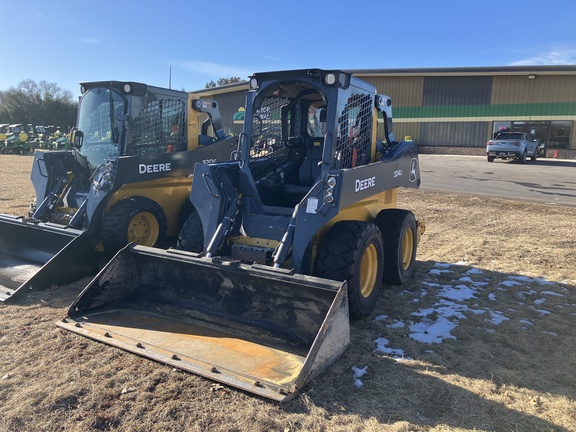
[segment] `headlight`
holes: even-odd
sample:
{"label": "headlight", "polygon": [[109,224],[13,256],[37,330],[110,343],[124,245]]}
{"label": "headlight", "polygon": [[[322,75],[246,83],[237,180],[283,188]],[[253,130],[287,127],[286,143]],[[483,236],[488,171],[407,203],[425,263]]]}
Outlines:
{"label": "headlight", "polygon": [[124,84],[123,89],[125,93],[130,93],[132,89],[130,84]]}
{"label": "headlight", "polygon": [[250,81],[250,90],[257,90],[258,86],[258,82],[256,78],[251,78]]}
{"label": "headlight", "polygon": [[334,191],[334,187],[336,186],[337,182],[336,177],[332,176],[328,178],[326,183],[328,187],[327,187],[325,196],[324,197],[324,201],[327,203],[332,203],[334,200],[334,195],[333,197]]}
{"label": "headlight", "polygon": [[336,82],[336,75],[333,73],[329,73],[325,75],[324,80],[325,84],[329,86],[331,86],[335,84]]}

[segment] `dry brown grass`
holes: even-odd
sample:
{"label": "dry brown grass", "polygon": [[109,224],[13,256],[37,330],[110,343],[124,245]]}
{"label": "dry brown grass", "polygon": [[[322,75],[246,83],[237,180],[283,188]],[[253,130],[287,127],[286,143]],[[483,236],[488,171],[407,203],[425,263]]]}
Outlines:
{"label": "dry brown grass", "polygon": [[[419,249],[417,273],[406,287],[387,287],[374,316],[389,315],[385,321],[367,320],[352,324],[352,344],[340,360],[324,374],[312,382],[297,399],[281,406],[61,330],[53,323],[64,316],[68,306],[86,281],[37,293],[15,304],[0,306],[0,430],[71,431],[102,430],[143,431],[462,431],[474,430],[523,431],[576,430],[576,336],[573,329],[576,318],[576,252],[574,246],[576,227],[576,208],[418,191],[401,191],[401,207],[413,210],[419,218],[425,219],[427,228]],[[510,319],[498,325],[487,323],[487,313],[475,315],[469,311],[452,333],[457,338],[431,345],[411,340],[408,327],[390,328],[385,325],[400,320],[407,323],[418,319],[412,314],[420,308],[432,307],[439,300],[429,283],[450,284],[473,269],[482,269],[481,279],[488,282],[467,305],[478,309],[501,312]],[[0,212],[24,215],[33,196],[28,179],[32,158],[0,155]],[[402,349],[412,360],[399,362],[375,350],[375,338],[389,338],[391,347]],[[553,283],[542,285],[527,278],[506,290],[501,282],[520,275],[545,278]],[[367,367],[363,388],[353,386],[351,366]],[[450,273],[429,274],[439,263],[451,263]],[[533,301],[545,297],[544,305]],[[546,291],[564,294],[546,296]]]}

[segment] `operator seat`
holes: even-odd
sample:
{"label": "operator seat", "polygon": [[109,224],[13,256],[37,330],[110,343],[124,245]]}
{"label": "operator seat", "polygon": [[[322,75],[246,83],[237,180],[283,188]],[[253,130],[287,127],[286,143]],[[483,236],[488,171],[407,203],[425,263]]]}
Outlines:
{"label": "operator seat", "polygon": [[318,179],[320,177],[323,146],[321,141],[316,141],[309,149],[299,169],[298,178],[298,184],[285,184],[283,187],[283,193],[287,201],[291,204],[299,203],[304,196],[308,193],[312,186]]}

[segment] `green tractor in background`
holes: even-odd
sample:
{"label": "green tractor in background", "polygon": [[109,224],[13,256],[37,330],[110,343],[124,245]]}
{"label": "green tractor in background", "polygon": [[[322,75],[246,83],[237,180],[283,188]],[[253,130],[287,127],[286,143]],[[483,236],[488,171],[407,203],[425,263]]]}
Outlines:
{"label": "green tractor in background", "polygon": [[8,125],[9,135],[4,141],[0,152],[6,154],[20,154],[20,155],[32,153],[34,149],[29,140],[29,135],[27,132],[26,126],[22,124],[14,124],[9,126]]}
{"label": "green tractor in background", "polygon": [[[55,135],[54,140],[50,143],[52,144],[51,149],[54,150],[72,150],[73,148],[70,138],[70,134],[64,135],[66,134],[61,134],[58,136]],[[59,132],[61,131],[56,131]]]}
{"label": "green tractor in background", "polygon": [[28,125],[31,130],[33,130],[33,137],[31,141],[31,145],[36,149],[49,149],[48,144],[48,135],[44,127],[40,125],[32,126],[33,125]]}
{"label": "green tractor in background", "polygon": [[8,136],[8,130],[9,124],[0,124],[0,143],[3,143],[6,139]]}

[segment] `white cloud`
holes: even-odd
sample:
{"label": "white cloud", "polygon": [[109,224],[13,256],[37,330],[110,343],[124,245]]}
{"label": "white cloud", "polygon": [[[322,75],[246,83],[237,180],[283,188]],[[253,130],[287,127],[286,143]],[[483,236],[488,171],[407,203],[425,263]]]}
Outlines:
{"label": "white cloud", "polygon": [[97,38],[93,37],[83,37],[79,39],[82,43],[91,44],[96,44],[100,42]]}
{"label": "white cloud", "polygon": [[519,60],[510,64],[510,66],[546,65],[567,65],[576,64],[576,50],[572,49],[559,49],[557,50],[553,50],[545,53],[541,53],[524,59]]}

